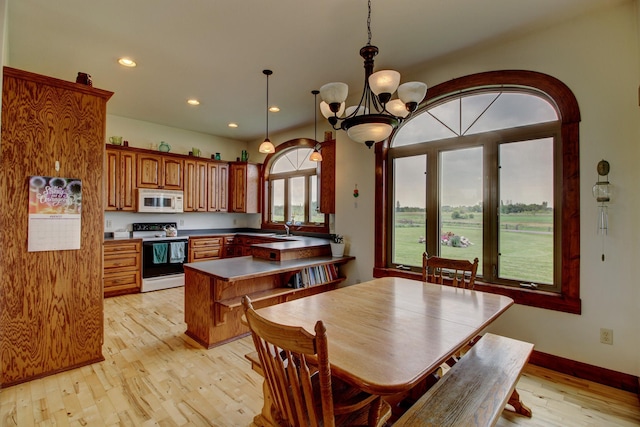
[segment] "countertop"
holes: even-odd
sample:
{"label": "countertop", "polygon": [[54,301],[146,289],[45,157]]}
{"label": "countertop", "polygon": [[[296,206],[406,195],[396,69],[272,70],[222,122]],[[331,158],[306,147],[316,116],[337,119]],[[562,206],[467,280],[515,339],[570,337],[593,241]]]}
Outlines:
{"label": "countertop", "polygon": [[349,256],[337,257],[325,256],[282,261],[271,261],[250,256],[239,257],[228,258],[184,264],[185,270],[191,269],[199,273],[202,273],[208,276],[230,282],[268,275],[300,270],[300,269],[311,266],[336,263],[343,263],[356,258]]}

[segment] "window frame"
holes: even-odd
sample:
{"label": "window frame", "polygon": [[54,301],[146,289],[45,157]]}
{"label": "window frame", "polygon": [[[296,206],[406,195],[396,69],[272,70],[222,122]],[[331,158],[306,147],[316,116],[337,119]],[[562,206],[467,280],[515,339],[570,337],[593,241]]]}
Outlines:
{"label": "window frame", "polygon": [[[271,221],[271,201],[270,180],[272,176],[271,171],[274,162],[278,160],[280,156],[295,149],[311,148],[312,150],[318,143],[314,140],[306,138],[296,138],[278,145],[273,153],[268,154],[263,164],[263,172],[262,176],[263,186],[263,210],[261,228],[269,230],[279,229],[283,228],[284,223]],[[272,175],[277,179],[287,179],[294,176],[300,176],[305,177],[305,186],[306,190],[305,201],[305,212],[308,212],[310,195],[310,177],[312,174],[305,172],[298,173],[294,172],[285,172]],[[308,224],[303,224],[299,226],[294,226],[293,230],[302,232],[323,233],[329,233],[329,213],[324,213],[324,224],[320,225]],[[317,192],[319,199],[323,193],[320,188],[322,184],[320,177],[321,175],[321,162],[317,163],[315,176],[317,177],[318,187]],[[287,191],[287,185],[285,182],[285,200],[287,204],[289,199]]]}
{"label": "window frame", "polygon": [[[508,87],[520,87],[524,90],[537,91],[550,101],[558,113],[560,125],[558,131],[560,136],[555,146],[559,150],[554,156],[556,178],[560,179],[554,185],[555,191],[562,192],[554,197],[561,207],[561,211],[555,218],[554,232],[560,240],[560,253],[555,255],[560,264],[560,292],[554,292],[513,287],[486,280],[476,282],[476,289],[508,296],[520,304],[577,314],[581,314],[580,280],[579,141],[579,130],[580,114],[576,98],[568,87],[558,79],[542,73],[523,70],[506,70],[480,73],[458,78],[430,88],[420,108],[414,115],[453,95],[467,93],[474,90]],[[390,267],[390,232],[388,222],[390,214],[391,190],[388,178],[391,174],[392,160],[389,155],[389,142],[393,137],[393,133],[389,139],[375,144],[376,166],[376,187],[383,190],[376,193],[375,208],[375,242],[374,277],[396,276],[420,279],[420,273]]]}

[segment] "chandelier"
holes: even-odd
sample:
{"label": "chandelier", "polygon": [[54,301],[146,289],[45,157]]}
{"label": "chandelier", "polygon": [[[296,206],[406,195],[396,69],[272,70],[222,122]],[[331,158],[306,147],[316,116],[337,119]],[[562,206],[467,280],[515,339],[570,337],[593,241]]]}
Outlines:
{"label": "chandelier", "polygon": [[[373,72],[374,58],[380,50],[371,44],[371,1],[369,0],[367,22],[368,38],[367,45],[360,49],[360,55],[364,58],[365,80],[363,93],[358,105],[345,108],[345,103],[348,93],[348,85],[340,82],[327,83],[321,87],[320,92],[323,101],[320,105],[321,111],[335,130],[345,130],[352,141],[363,143],[370,148],[374,143],[385,140],[400,123],[411,113],[415,111],[426,95],[427,85],[421,82],[408,82],[399,86],[400,78],[400,73],[393,70],[384,70]],[[398,98],[391,99],[397,89]]]}

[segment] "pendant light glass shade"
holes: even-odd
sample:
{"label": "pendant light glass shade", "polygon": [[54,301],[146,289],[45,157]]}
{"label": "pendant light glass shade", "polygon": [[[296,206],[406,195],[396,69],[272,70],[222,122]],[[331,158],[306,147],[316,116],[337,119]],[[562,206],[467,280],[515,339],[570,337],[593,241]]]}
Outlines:
{"label": "pendant light glass shade", "polygon": [[275,147],[267,137],[261,144],[259,148],[259,152],[262,153],[271,153],[275,152]]}
{"label": "pendant light glass shade", "polygon": [[322,157],[321,153],[316,149],[314,147],[314,150],[311,154],[309,158],[310,161],[316,162],[320,162],[323,160]]}

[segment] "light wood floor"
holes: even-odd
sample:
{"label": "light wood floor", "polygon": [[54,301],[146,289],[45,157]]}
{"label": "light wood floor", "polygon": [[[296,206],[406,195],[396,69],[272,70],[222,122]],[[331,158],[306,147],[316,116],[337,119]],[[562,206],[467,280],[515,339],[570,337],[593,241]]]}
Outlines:
{"label": "light wood floor", "polygon": [[[262,405],[261,377],[254,373],[243,356],[254,349],[249,337],[209,350],[204,350],[184,335],[183,308],[183,287],[149,293],[105,299],[105,340],[103,351],[106,361],[0,390],[0,426],[239,426],[249,426]],[[640,426],[640,406],[636,395],[529,365],[517,386],[523,400],[533,411],[533,419],[528,419],[505,411],[497,426]]]}

